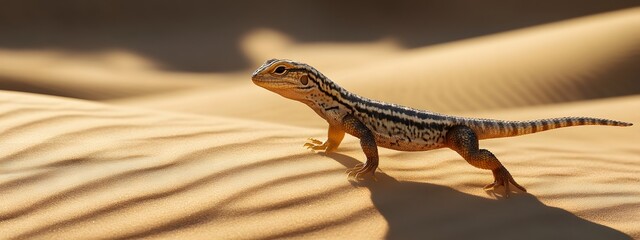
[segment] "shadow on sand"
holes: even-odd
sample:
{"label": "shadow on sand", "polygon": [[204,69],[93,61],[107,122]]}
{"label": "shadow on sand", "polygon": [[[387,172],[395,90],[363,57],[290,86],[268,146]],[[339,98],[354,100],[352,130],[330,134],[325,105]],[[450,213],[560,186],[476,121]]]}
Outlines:
{"label": "shadow on sand", "polygon": [[[386,235],[386,239],[631,239],[631,237],[617,230],[581,218],[563,209],[548,206],[539,201],[535,196],[525,193],[515,194],[509,199],[488,199],[460,192],[451,188],[427,183],[399,181],[384,173],[376,172],[377,182],[366,180],[360,183],[353,183],[370,189],[372,201],[376,208],[388,223],[389,229]],[[325,155],[349,168],[360,162],[352,157],[335,153]]]}

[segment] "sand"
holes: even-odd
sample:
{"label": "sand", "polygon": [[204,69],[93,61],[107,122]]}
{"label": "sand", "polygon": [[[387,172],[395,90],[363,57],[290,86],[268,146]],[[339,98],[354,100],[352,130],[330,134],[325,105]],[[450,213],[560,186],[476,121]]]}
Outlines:
{"label": "sand", "polygon": [[[0,150],[0,238],[57,239],[139,238],[192,239],[300,238],[411,239],[640,239],[640,222],[640,111],[640,8],[632,8],[435,45],[407,49],[391,38],[361,43],[301,43],[276,30],[260,29],[246,35],[240,45],[254,67],[236,72],[197,73],[162,70],[153,61],[124,50],[113,49],[91,54],[70,53],[49,49],[24,50],[0,49]],[[588,116],[614,119],[634,123],[632,127],[585,126],[561,129],[525,136],[482,141],[480,146],[493,152],[528,191],[504,200],[502,189],[484,191],[481,187],[493,180],[490,172],[474,168],[449,148],[423,152],[401,152],[381,148],[378,181],[349,182],[344,171],[365,159],[357,139],[347,135],[337,153],[312,152],[301,147],[307,137],[325,139],[326,124],[306,106],[280,97],[250,83],[250,72],[269,57],[285,57],[309,62],[342,86],[364,96],[420,108],[464,116],[517,120],[570,116]],[[349,56],[336,61],[334,54]]]}

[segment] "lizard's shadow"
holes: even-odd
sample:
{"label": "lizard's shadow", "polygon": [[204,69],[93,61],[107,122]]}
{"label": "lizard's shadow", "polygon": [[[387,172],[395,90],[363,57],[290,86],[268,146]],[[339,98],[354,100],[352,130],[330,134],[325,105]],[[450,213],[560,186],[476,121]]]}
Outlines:
{"label": "lizard's shadow", "polygon": [[[488,199],[460,192],[451,188],[427,183],[404,181],[399,181],[379,171],[376,174],[378,182],[366,181],[355,184],[370,189],[373,205],[387,221],[389,229],[385,237],[389,239],[631,239],[631,237],[617,230],[578,217],[572,213],[562,209],[548,206],[540,202],[535,196],[528,194],[515,194],[509,199]],[[324,154],[348,168],[355,166],[359,161],[351,157],[336,153]]]}

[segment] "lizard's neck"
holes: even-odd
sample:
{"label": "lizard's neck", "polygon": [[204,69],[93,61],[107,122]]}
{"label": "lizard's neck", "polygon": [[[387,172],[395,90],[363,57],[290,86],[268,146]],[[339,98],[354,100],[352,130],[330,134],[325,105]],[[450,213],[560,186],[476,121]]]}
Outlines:
{"label": "lizard's neck", "polygon": [[354,111],[354,106],[358,101],[362,101],[360,97],[351,93],[324,76],[318,72],[309,72],[309,79],[314,82],[317,87],[316,90],[308,94],[302,102],[306,104],[314,110],[319,115],[328,121],[332,118],[341,117]]}

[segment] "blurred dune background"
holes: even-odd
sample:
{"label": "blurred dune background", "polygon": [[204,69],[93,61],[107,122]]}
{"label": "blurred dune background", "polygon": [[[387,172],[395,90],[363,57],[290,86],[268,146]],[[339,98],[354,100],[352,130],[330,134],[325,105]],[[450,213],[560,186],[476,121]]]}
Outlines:
{"label": "blurred dune background", "polygon": [[[640,128],[640,3],[632,0],[513,1],[491,0],[360,2],[328,1],[89,1],[0,1],[0,238],[45,239],[162,238],[228,239],[265,238],[516,239],[640,239]],[[529,193],[518,193],[506,201],[499,192],[481,190],[492,179],[490,173],[468,165],[460,156],[448,149],[411,153],[380,149],[379,181],[349,182],[343,171],[364,160],[357,138],[347,137],[336,154],[313,153],[301,147],[307,137],[325,138],[327,124],[305,105],[282,98],[250,83],[250,73],[269,58],[286,58],[308,63],[345,88],[362,96],[460,116],[518,120],[570,116],[587,116],[614,119],[637,124],[627,128],[590,126],[562,129],[522,137],[484,141],[480,146],[493,151]]]}

